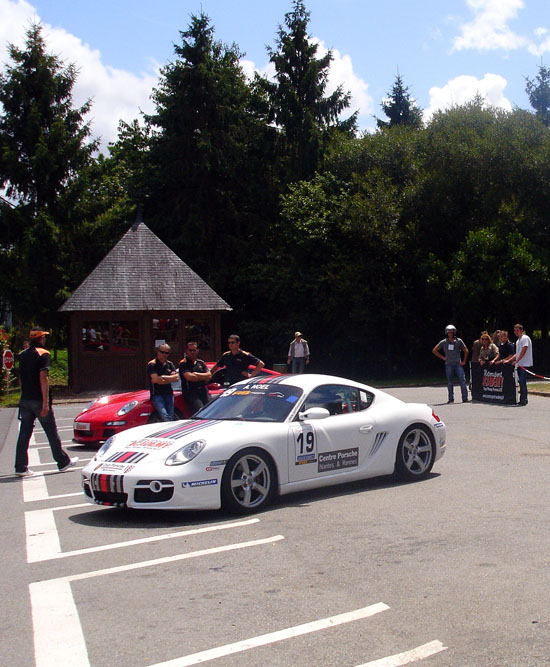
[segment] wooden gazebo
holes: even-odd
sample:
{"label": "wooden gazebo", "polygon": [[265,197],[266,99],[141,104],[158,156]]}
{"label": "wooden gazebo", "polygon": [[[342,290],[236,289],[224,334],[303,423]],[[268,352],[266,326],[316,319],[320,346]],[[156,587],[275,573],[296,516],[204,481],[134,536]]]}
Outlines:
{"label": "wooden gazebo", "polygon": [[198,342],[203,360],[216,360],[221,353],[220,317],[222,312],[231,310],[230,306],[143,223],[138,220],[59,309],[70,316],[69,385],[74,392],[94,390],[107,391],[137,389],[147,386],[146,364],[154,355],[154,348],[162,342],[168,343],[172,349],[171,360],[176,364],[181,359],[186,340],[192,338]]}

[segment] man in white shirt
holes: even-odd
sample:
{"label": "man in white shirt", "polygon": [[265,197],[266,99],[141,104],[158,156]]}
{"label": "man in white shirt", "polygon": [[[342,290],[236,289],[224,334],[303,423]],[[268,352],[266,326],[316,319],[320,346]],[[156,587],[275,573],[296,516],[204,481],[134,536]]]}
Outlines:
{"label": "man in white shirt", "polygon": [[294,339],[291,341],[288,354],[287,364],[291,366],[291,373],[296,374],[300,374],[304,372],[306,366],[309,362],[310,354],[308,344],[306,340],[302,338],[302,332],[296,331],[294,335]]}
{"label": "man in white shirt", "polygon": [[529,368],[533,365],[532,342],[529,336],[525,335],[523,324],[516,324],[514,327],[514,332],[517,338],[516,344],[515,363],[517,371],[520,394],[519,397],[519,405],[524,406],[528,404],[527,385],[527,373],[525,369]]}

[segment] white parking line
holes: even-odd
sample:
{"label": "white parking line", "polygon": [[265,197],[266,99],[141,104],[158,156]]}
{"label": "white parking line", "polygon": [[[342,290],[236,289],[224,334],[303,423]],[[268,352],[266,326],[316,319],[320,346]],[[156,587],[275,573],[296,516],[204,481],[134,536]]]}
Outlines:
{"label": "white parking line", "polygon": [[[79,444],[74,442],[72,438],[70,439],[60,440],[62,445],[72,444],[70,445]],[[50,449],[49,445],[46,441],[45,443],[37,443],[39,449]]]}
{"label": "white parking line", "polygon": [[54,496],[50,496],[47,487],[45,477],[50,475],[71,474],[72,471],[81,470],[82,468],[73,467],[69,473],[61,473],[57,470],[36,473],[31,477],[22,478],[23,494],[23,502],[34,502],[44,500],[48,500],[67,497],[82,496],[82,491],[75,493],[65,494]]}
{"label": "white parking line", "polygon": [[150,667],[186,667],[261,646],[340,625],[372,616],[390,608],[382,602],[364,608],[274,632],[258,636],[234,643],[196,653],[153,665]]}
{"label": "white parking line", "polygon": [[41,465],[40,460],[39,452],[37,447],[32,447],[34,448],[29,448],[28,453],[28,465],[31,469],[36,466]]}
{"label": "white parking line", "polygon": [[45,479],[43,475],[35,475],[35,476],[24,478],[22,479],[23,493],[23,498],[24,502],[30,502],[38,500],[48,499],[49,497],[48,491]]}
{"label": "white parking line", "polygon": [[[88,667],[90,663],[78,614],[71,588],[71,582],[173,562],[208,555],[272,543],[285,539],[281,534],[272,537],[191,552],[183,554],[115,567],[33,583],[29,585],[34,633],[35,663],[37,667],[56,667],[60,665],[71,665],[71,667]],[[56,633],[51,628],[62,628],[63,639]]]}
{"label": "white parking line", "polygon": [[424,659],[442,651],[447,650],[448,647],[444,646],[440,641],[436,640],[406,652],[383,658],[360,665],[357,667],[397,667]]}
{"label": "white parking line", "polygon": [[[77,610],[69,581],[51,580],[29,585],[34,635],[35,667],[58,667],[62,665],[70,665],[74,667],[89,667],[89,661],[84,637]],[[55,627],[58,631],[52,632]]]}
{"label": "white parking line", "polygon": [[[38,467],[51,466],[56,465],[54,461],[44,462],[46,463],[38,462],[31,462],[31,456],[30,456],[32,449],[29,453],[29,467],[32,468]],[[84,463],[88,462],[92,460],[92,458],[79,458],[79,462]],[[58,472],[58,470],[52,470],[51,472]],[[74,468],[75,470],[78,468]]]}
{"label": "white parking line", "polygon": [[243,527],[257,523],[261,520],[256,518],[214,525],[196,529],[191,529],[143,538],[69,551],[62,553],[53,511],[87,507],[91,509],[98,509],[87,503],[25,512],[27,555],[27,562],[30,563],[70,557],[89,553],[93,553],[158,541],[222,530]]}
{"label": "white parking line", "polygon": [[[27,555],[27,562],[37,562],[54,558],[61,552],[59,537],[54,517],[53,511],[57,509],[67,509],[67,505],[66,507],[52,508],[25,512],[26,543]],[[74,508],[89,506],[88,502],[78,505],[68,506]]]}

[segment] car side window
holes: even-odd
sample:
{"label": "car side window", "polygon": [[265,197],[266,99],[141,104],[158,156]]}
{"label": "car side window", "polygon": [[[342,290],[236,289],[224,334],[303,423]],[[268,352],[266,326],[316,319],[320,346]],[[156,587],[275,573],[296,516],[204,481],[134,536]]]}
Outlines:
{"label": "car side window", "polygon": [[322,407],[328,410],[331,415],[349,414],[367,409],[371,405],[373,398],[373,394],[364,390],[354,387],[342,385],[321,385],[312,391],[308,396],[304,404],[303,411],[313,407]]}

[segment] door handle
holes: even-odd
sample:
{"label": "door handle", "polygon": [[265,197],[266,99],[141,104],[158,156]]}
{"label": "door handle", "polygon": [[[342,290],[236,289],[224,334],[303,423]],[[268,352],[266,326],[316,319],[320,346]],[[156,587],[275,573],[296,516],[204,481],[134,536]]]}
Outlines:
{"label": "door handle", "polygon": [[370,432],[373,428],[373,425],[371,424],[366,424],[362,426],[359,429],[361,433],[366,433]]}

